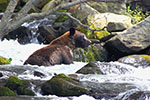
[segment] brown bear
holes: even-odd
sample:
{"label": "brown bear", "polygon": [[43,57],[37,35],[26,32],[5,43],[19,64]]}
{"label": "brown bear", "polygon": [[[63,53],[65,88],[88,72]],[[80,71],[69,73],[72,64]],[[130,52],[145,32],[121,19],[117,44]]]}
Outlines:
{"label": "brown bear", "polygon": [[42,66],[48,66],[58,64],[69,64],[73,63],[73,53],[72,51],[77,48],[84,48],[90,45],[91,43],[91,41],[87,39],[85,35],[79,31],[75,30],[74,28],[70,28],[70,31],[67,32],[61,36],[55,39],[47,46],[40,49],[36,51],[31,55],[29,57],[24,63],[25,64],[37,65]]}

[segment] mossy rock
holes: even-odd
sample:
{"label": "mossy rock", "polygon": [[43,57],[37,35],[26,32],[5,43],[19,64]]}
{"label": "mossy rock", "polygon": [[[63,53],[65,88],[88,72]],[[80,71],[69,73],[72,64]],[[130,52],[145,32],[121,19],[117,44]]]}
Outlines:
{"label": "mossy rock", "polygon": [[11,63],[12,59],[10,58],[8,59],[0,56],[0,65],[9,64]]}
{"label": "mossy rock", "polygon": [[29,81],[27,81],[23,80],[23,81],[18,78],[15,76],[10,76],[8,80],[5,85],[5,86],[14,91],[19,95],[35,95],[35,94],[32,90],[28,89],[30,86],[30,85]]}
{"label": "mossy rock", "polygon": [[42,87],[41,88],[42,91],[44,95],[49,95],[49,94],[53,95],[62,96],[78,96],[86,93],[87,91],[88,90],[82,87],[80,82],[76,80],[74,80],[68,76],[67,76],[63,74],[60,75],[57,75],[55,76],[50,80],[44,83]]}
{"label": "mossy rock", "polygon": [[91,45],[88,47],[84,49],[79,48],[75,50],[74,49],[73,55],[74,53],[74,61],[90,62],[101,61],[107,61],[108,57],[108,52],[99,44],[95,45]]}
{"label": "mossy rock", "polygon": [[11,90],[9,88],[0,86],[0,96],[16,96],[16,94]]}

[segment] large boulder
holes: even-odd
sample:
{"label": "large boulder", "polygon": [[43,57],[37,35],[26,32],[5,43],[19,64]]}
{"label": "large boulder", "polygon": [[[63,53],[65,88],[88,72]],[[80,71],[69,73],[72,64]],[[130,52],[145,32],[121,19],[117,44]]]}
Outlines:
{"label": "large boulder", "polygon": [[117,57],[115,58],[113,59],[117,59],[124,56],[129,54],[140,53],[146,53],[143,51],[147,49],[148,47],[149,49],[150,43],[149,45],[150,41],[150,27],[149,29],[150,25],[150,16],[141,22],[133,26],[127,30],[126,30],[115,36],[108,41],[107,42],[104,46],[109,52],[111,55],[109,56],[115,55],[112,57]]}
{"label": "large boulder", "polygon": [[122,31],[132,26],[131,22],[131,18],[125,15],[121,15],[112,13],[100,13],[96,10],[87,4],[82,4],[81,6],[76,9],[72,12],[72,15],[78,19],[82,22],[86,24],[92,25],[93,27],[93,24],[95,28],[102,28],[106,26],[108,27],[108,31]]}
{"label": "large boulder", "polygon": [[60,74],[53,77],[53,78],[46,82],[45,82],[41,88],[42,91],[44,95],[49,95],[49,94],[53,95],[62,96],[78,96],[84,94],[86,94],[87,90],[88,89],[83,88],[81,84],[82,83],[78,81],[73,79],[72,78],[67,76],[63,74]]}
{"label": "large boulder", "polygon": [[108,31],[122,31],[132,26],[131,22],[131,18],[127,16],[123,15],[120,15],[112,13],[104,13],[100,14],[101,13],[97,14],[89,15],[87,21],[92,24],[96,27],[102,28],[106,26],[108,27]]}

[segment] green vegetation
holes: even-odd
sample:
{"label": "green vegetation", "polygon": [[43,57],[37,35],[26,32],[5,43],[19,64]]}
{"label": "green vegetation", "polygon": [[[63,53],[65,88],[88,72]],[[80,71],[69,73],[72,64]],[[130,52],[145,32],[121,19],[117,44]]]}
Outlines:
{"label": "green vegetation", "polygon": [[[63,22],[67,20],[68,18],[68,16],[62,15],[60,15],[56,20],[56,22]],[[60,10],[57,11],[59,12],[66,12],[68,11],[64,9],[60,9]]]}
{"label": "green vegetation", "polygon": [[71,77],[67,76],[64,74],[59,74],[53,77],[54,78],[62,78],[73,79]]}
{"label": "green vegetation", "polygon": [[9,88],[0,86],[0,96],[15,96],[16,94],[11,90]]}
{"label": "green vegetation", "polygon": [[8,58],[0,57],[0,65],[6,64],[10,64],[12,60],[12,58],[6,59]]}
{"label": "green vegetation", "polygon": [[149,14],[148,12],[144,13],[142,12],[142,8],[141,8],[137,5],[136,4],[136,9],[135,10],[131,10],[131,6],[130,2],[128,7],[127,5],[126,13],[127,13],[135,20],[131,23],[134,24],[135,24],[143,20],[150,15]]}

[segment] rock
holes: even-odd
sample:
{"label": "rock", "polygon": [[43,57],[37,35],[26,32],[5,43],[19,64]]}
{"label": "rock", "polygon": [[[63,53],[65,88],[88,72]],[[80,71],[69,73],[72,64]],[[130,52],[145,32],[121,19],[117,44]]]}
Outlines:
{"label": "rock", "polygon": [[3,73],[0,72],[0,77],[3,77]]}
{"label": "rock", "polygon": [[125,15],[121,15],[110,13],[101,13],[103,14],[98,13],[98,14],[89,15],[87,19],[88,23],[90,23],[94,25],[96,27],[102,28],[106,26],[107,26],[110,31],[122,31],[132,26],[131,22],[131,18]]}
{"label": "rock", "polygon": [[51,27],[47,25],[41,25],[38,27],[39,31],[38,29],[39,34],[37,38],[40,44],[41,43],[48,44],[54,39],[60,35],[56,33],[51,29]]}
{"label": "rock", "polygon": [[150,56],[148,55],[131,55],[129,56],[123,57],[117,60],[122,63],[129,64],[136,67],[143,67],[144,68],[150,65]]}
{"label": "rock", "polygon": [[[88,74],[100,74],[104,75],[111,74],[115,74],[120,75],[121,74],[132,73],[133,72],[132,67],[132,66],[125,64],[124,65],[117,62],[94,62],[96,63],[91,62],[89,63],[83,67],[79,70],[78,69],[77,73]],[[125,66],[127,67],[124,67]]]}
{"label": "rock", "polygon": [[16,96],[16,94],[11,90],[9,88],[0,86],[0,96]]}
{"label": "rock", "polygon": [[[110,39],[110,40],[106,42],[104,46],[108,51],[110,55],[111,60],[117,60],[119,58],[130,54],[139,53],[144,50],[150,46],[149,41],[150,43],[150,27],[149,29],[150,25],[150,16],[146,18],[146,19],[139,23],[133,26],[125,31],[124,31]],[[145,53],[143,52],[142,52],[143,54]],[[113,57],[115,58],[112,58]]]}
{"label": "rock", "polygon": [[44,83],[42,87],[41,88],[42,91],[44,95],[49,95],[49,94],[53,95],[62,96],[78,96],[86,93],[87,91],[87,89],[86,89],[81,86],[81,82],[80,82],[69,77],[63,74],[59,74],[59,75],[54,76],[52,79]]}
{"label": "rock", "polygon": [[44,74],[38,71],[34,71],[34,76],[41,77],[41,78],[45,76]]}
{"label": "rock", "polygon": [[102,73],[100,69],[95,63],[91,62],[89,63],[76,72],[76,73],[83,74],[103,74],[103,71]]}
{"label": "rock", "polygon": [[102,61],[107,61],[108,55],[106,54],[108,54],[106,50],[99,44],[93,44],[95,45],[91,45],[85,49],[77,48],[79,49],[74,50],[73,55],[74,53],[74,60],[77,61],[89,62]]}
{"label": "rock", "polygon": [[[92,96],[96,99],[102,99],[102,98],[106,100],[110,100],[111,98],[116,96],[123,92],[125,92],[129,90],[134,89],[137,87],[132,84],[128,83],[109,83],[105,82],[103,83],[99,83],[93,82],[85,81],[81,83],[88,88],[90,88],[90,92],[89,90],[88,95]],[[120,100],[122,99],[118,99],[116,100]]]}
{"label": "rock", "polygon": [[33,91],[31,90],[30,83],[27,81],[23,81],[19,79],[15,76],[10,76],[10,77],[7,82],[6,81],[5,87],[7,87],[12,90],[15,91],[17,91],[15,92],[19,95],[33,95],[31,96],[35,95]]}
{"label": "rock", "polygon": [[10,32],[6,35],[3,37],[2,36],[2,40],[6,39],[9,40],[11,39],[16,40],[17,38],[17,41],[21,44],[23,44],[30,43],[30,42],[32,35],[31,31],[26,27],[22,26],[21,26],[15,30]]}
{"label": "rock", "polygon": [[112,99],[117,100],[146,100],[144,99],[150,96],[150,92],[148,91],[142,91],[135,89],[128,91],[127,92],[120,95]]}
{"label": "rock", "polygon": [[116,2],[90,2],[90,6],[91,6],[95,9],[101,13],[109,12],[112,13],[120,14],[124,12],[126,7],[126,3],[125,0],[121,0],[120,2],[119,0]]}
{"label": "rock", "polygon": [[[86,20],[90,14],[91,15],[99,14],[99,12],[91,7],[87,4],[82,4],[81,6],[76,9],[72,12],[72,15],[78,19],[82,22]],[[86,24],[87,24],[87,23],[86,22]]]}

